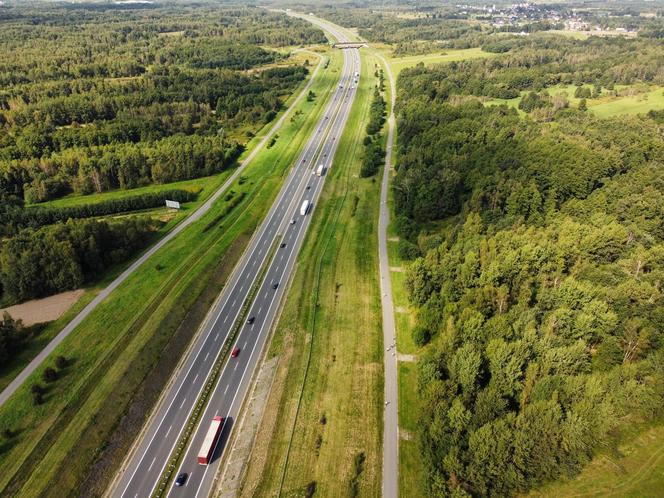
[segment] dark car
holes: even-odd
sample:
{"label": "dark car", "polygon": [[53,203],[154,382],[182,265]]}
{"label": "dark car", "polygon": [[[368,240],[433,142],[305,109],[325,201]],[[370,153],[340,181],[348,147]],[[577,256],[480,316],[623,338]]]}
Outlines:
{"label": "dark car", "polygon": [[308,190],[312,187],[309,185],[305,188]]}
{"label": "dark car", "polygon": [[255,317],[253,316],[248,318],[247,323],[250,324],[254,323],[255,319]]}
{"label": "dark car", "polygon": [[179,487],[184,485],[187,479],[188,475],[187,473],[182,473],[178,475],[175,481],[175,486],[177,486]]}
{"label": "dark car", "polygon": [[239,355],[240,349],[239,347],[235,347],[232,351],[231,356],[232,358],[236,358]]}
{"label": "dark car", "polygon": [[284,248],[286,247],[286,243],[281,242],[283,243],[280,244],[280,248]]}
{"label": "dark car", "polygon": [[272,288],[276,290],[277,289],[279,284],[277,283],[279,282],[276,282],[272,284]]}

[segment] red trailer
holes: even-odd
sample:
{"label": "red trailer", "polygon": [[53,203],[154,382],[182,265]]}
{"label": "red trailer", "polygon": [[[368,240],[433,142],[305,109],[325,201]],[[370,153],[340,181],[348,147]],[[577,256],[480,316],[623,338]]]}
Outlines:
{"label": "red trailer", "polygon": [[199,464],[204,465],[208,464],[218,441],[223,426],[224,418],[216,415],[213,419],[197,457]]}

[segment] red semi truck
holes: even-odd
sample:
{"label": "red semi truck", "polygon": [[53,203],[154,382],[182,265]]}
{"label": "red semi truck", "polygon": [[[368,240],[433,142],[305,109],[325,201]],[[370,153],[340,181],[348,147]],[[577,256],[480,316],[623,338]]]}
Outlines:
{"label": "red semi truck", "polygon": [[212,457],[212,455],[218,441],[223,426],[224,418],[219,416],[215,416],[212,421],[197,457],[198,463],[202,465],[207,465]]}

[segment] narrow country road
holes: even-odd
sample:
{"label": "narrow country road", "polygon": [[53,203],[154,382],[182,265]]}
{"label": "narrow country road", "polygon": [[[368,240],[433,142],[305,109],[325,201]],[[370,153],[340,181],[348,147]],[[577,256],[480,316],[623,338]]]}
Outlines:
{"label": "narrow country road", "polygon": [[245,159],[240,164],[236,170],[220,188],[212,194],[208,200],[136,260],[107,286],[66,325],[46,346],[12,381],[0,394],[0,407],[4,404],[11,396],[56,348],[78,325],[94,311],[96,307],[154,254],[190,225],[206,214],[215,202],[231,185],[242,173],[275,132],[279,130],[292,110],[308,92],[321,66],[322,58],[314,72],[305,86],[281,117],[276,121],[268,132]]}
{"label": "narrow country road", "polygon": [[383,441],[383,497],[388,498],[397,498],[399,489],[399,469],[398,396],[398,385],[396,331],[395,327],[393,298],[387,244],[387,231],[389,223],[389,209],[388,202],[389,180],[392,170],[392,152],[394,139],[395,125],[394,109],[396,98],[396,87],[390,66],[382,56],[378,55],[384,65],[390,86],[390,114],[388,118],[388,130],[385,161],[381,186],[379,224],[378,230],[379,244],[379,261],[382,304],[382,315],[384,346],[384,395],[385,403]]}

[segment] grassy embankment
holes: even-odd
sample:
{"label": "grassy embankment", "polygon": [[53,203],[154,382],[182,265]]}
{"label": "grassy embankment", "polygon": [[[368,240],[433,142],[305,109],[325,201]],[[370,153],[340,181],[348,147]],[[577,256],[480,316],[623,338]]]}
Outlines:
{"label": "grassy embankment", "polygon": [[[302,496],[307,486],[315,482],[317,496],[349,496],[354,482],[359,496],[380,496],[382,455],[382,342],[380,292],[378,283],[377,228],[380,183],[376,179],[359,179],[362,145],[373,88],[377,80],[373,75],[377,60],[363,52],[363,68],[357,97],[317,209],[300,257],[293,283],[268,354],[280,356],[279,366],[245,479],[241,496],[273,496],[279,489],[290,438],[292,442],[281,496]],[[301,404],[296,418],[296,408],[301,393]],[[303,386],[303,381],[307,364],[308,372]]]}
{"label": "grassy embankment", "polygon": [[[143,421],[140,416],[138,426],[125,428],[126,440],[109,442],[119,431],[118,424],[133,402],[142,403],[141,392],[153,403],[182,351],[176,348],[170,358],[165,352],[177,337],[184,348],[215,297],[258,223],[270,206],[294,158],[310,134],[323,108],[323,102],[334,86],[339,74],[339,59],[337,55],[328,69],[321,70],[312,90],[318,95],[314,103],[303,100],[296,107],[303,112],[293,120],[287,119],[274,146],[261,152],[247,169],[242,182],[238,181],[231,187],[237,194],[246,193],[242,202],[221,219],[217,220],[229,202],[222,199],[200,220],[193,224],[151,258],[150,262],[140,268],[88,317],[78,329],[63,342],[53,356],[61,354],[70,359],[70,364],[55,383],[47,384],[41,381],[43,369],[52,364],[53,360],[46,361],[0,410],[0,428],[10,428],[14,434],[3,446],[0,462],[3,472],[0,478],[0,493],[22,496],[65,496],[82,490],[81,483],[90,470],[91,464],[106,447],[116,454],[113,464],[124,454]],[[113,476],[114,464],[102,470],[86,492],[90,496],[103,492],[103,484]],[[33,405],[30,386],[38,382],[46,386],[44,404]],[[144,385],[157,368],[165,371],[157,385]]]}

